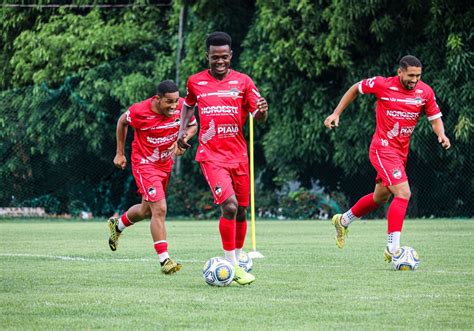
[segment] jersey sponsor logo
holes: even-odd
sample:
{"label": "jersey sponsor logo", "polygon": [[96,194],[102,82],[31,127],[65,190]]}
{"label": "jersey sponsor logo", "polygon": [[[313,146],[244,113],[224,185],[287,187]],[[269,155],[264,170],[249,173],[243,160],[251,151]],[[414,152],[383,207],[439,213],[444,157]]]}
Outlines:
{"label": "jersey sponsor logo", "polygon": [[175,133],[164,137],[159,137],[155,138],[153,137],[147,136],[147,142],[148,142],[154,145],[161,145],[166,144],[170,142],[174,142],[177,138],[178,136],[178,132]]}
{"label": "jersey sponsor logo", "polygon": [[385,147],[387,147],[389,144],[387,139],[381,139],[381,145]]}
{"label": "jersey sponsor logo", "polygon": [[424,99],[420,98],[421,97],[412,98],[400,99],[392,97],[380,97],[380,99],[386,101],[395,102],[404,103],[408,105],[412,105],[421,106],[425,104]]}
{"label": "jersey sponsor logo", "polygon": [[204,145],[205,144],[216,135],[216,131],[215,124],[214,120],[211,120],[209,124],[209,127],[207,131],[201,135],[201,141]]}
{"label": "jersey sponsor logo", "polygon": [[[216,96],[220,98],[230,97],[234,99],[234,100],[238,98],[243,98],[243,92],[236,89],[237,88],[232,88],[229,90],[220,90],[216,92],[202,93],[196,96],[198,100],[201,98],[205,98],[211,96]],[[236,96],[236,94],[237,90],[238,92]]]}
{"label": "jersey sponsor logo", "polygon": [[394,91],[398,91],[399,89],[397,87],[391,86],[390,85],[389,89]]}
{"label": "jersey sponsor logo", "polygon": [[393,139],[393,138],[398,136],[399,134],[399,124],[400,123],[396,122],[393,127],[392,129],[387,132],[387,136],[389,139]]}
{"label": "jersey sponsor logo", "polygon": [[219,105],[217,106],[212,106],[204,107],[200,108],[200,114],[203,115],[226,115],[230,114],[234,115],[238,115],[238,107],[236,106],[231,106]]}
{"label": "jersey sponsor logo", "polygon": [[392,172],[392,176],[396,179],[400,179],[402,177],[402,173],[401,172],[399,169],[394,169]]}
{"label": "jersey sponsor logo", "polygon": [[422,89],[419,89],[415,90],[415,93],[420,94],[424,92]]}
{"label": "jersey sponsor logo", "polygon": [[217,133],[219,137],[234,137],[238,134],[239,130],[239,128],[237,124],[220,124],[217,129]]}
{"label": "jersey sponsor logo", "polygon": [[175,122],[170,122],[163,125],[156,126],[145,128],[140,129],[144,131],[151,130],[155,130],[168,129],[172,128],[179,127],[180,123],[180,121],[178,120],[173,121]]}
{"label": "jersey sponsor logo", "polygon": [[228,84],[235,85],[239,83],[239,81],[237,80],[231,80],[233,81],[229,81]]}
{"label": "jersey sponsor logo", "polygon": [[400,137],[410,137],[413,132],[415,128],[415,126],[410,126],[406,127],[402,127],[400,130]]}
{"label": "jersey sponsor logo", "polygon": [[173,153],[173,149],[168,149],[162,152],[160,152],[159,148],[155,148],[152,155],[146,157],[148,161],[152,162],[156,162],[160,160],[165,160],[169,158]]}
{"label": "jersey sponsor logo", "polygon": [[387,109],[386,111],[386,115],[390,117],[392,117],[396,119],[405,119],[409,120],[418,119],[418,118],[420,114],[419,112],[412,112],[393,110]]}
{"label": "jersey sponsor logo", "polygon": [[208,81],[199,81],[197,84],[201,86],[207,85],[208,83]]}

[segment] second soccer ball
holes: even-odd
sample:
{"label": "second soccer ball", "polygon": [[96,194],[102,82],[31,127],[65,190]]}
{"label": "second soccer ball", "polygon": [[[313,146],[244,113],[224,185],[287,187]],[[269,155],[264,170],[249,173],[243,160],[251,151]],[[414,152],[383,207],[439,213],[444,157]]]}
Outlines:
{"label": "second soccer ball", "polygon": [[217,286],[221,287],[229,285],[232,282],[235,275],[234,267],[232,265],[229,261],[221,257],[213,257],[207,261],[203,268],[203,276],[206,283],[213,286]]}

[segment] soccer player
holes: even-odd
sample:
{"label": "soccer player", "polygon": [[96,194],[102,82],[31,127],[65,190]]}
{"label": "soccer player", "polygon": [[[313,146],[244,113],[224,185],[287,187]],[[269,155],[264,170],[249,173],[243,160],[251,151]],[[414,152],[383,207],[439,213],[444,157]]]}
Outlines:
{"label": "soccer player", "polygon": [[407,208],[411,194],[407,176],[405,171],[410,139],[421,114],[425,113],[440,144],[446,149],[450,148],[450,140],[446,137],[440,110],[437,104],[433,90],[421,80],[422,66],[420,60],[410,54],[402,57],[399,64],[398,75],[386,78],[378,76],[360,81],[352,86],[344,95],[332,114],[325,119],[324,124],[329,129],[339,126],[339,117],[346,107],[354,101],[359,94],[372,94],[376,96],[376,126],[369,151],[370,161],[377,173],[375,188],[373,192],[359,199],[354,206],[343,214],[333,215],[332,222],[336,230],[336,244],[339,248],[343,248],[348,231],[348,227],[351,223],[388,202],[390,196],[395,195],[387,212],[388,226],[388,237],[387,246],[384,252],[384,259],[389,263],[400,248],[400,236]]}
{"label": "soccer player", "polygon": [[181,148],[188,148],[186,126],[194,112],[194,106],[198,104],[200,123],[199,144],[196,154],[196,161],[200,162],[201,169],[211,189],[216,204],[220,205],[221,215],[219,222],[219,229],[225,257],[234,265],[236,282],[242,285],[249,284],[255,280],[254,276],[237,265],[244,243],[247,230],[246,213],[249,202],[249,172],[247,148],[246,141],[243,135],[242,128],[249,113],[259,122],[265,121],[268,116],[268,106],[249,76],[231,69],[230,65],[232,57],[231,38],[226,32],[213,32],[206,38],[207,54],[209,68],[190,76],[187,82],[187,93],[183,107],[178,144]]}
{"label": "soccer player", "polygon": [[[178,87],[171,81],[163,81],[158,85],[156,95],[139,103],[134,104],[124,113],[120,117],[117,124],[116,134],[117,146],[114,161],[115,166],[123,170],[127,164],[127,160],[124,154],[124,149],[128,126],[134,127],[134,138],[132,144],[132,172],[142,198],[141,203],[132,206],[118,218],[111,217],[108,221],[110,234],[109,245],[112,252],[117,249],[118,240],[124,229],[146,218],[151,218],[150,229],[155,249],[158,255],[161,266],[161,271],[167,275],[179,271],[182,265],[171,259],[168,253],[168,244],[166,238],[165,220],[167,209],[165,194],[173,163],[173,155],[183,155],[185,150],[178,147],[176,143],[178,135],[183,98],[179,98]],[[186,140],[190,139],[197,131],[196,121],[194,117],[186,127]]]}

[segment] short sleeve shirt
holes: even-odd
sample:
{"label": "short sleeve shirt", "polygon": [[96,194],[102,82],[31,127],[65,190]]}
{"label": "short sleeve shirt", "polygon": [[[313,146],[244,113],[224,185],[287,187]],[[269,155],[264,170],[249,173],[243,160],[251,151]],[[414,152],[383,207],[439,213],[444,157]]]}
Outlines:
{"label": "short sleeve shirt", "polygon": [[359,92],[363,94],[372,94],[376,96],[376,128],[372,140],[372,146],[390,148],[394,148],[399,152],[401,156],[406,157],[408,153],[410,138],[421,114],[424,112],[430,121],[442,116],[433,91],[429,86],[421,81],[418,82],[414,89],[410,90],[405,89],[401,83],[398,76],[385,78],[377,76],[372,78],[362,80],[358,86]]}
{"label": "short sleeve shirt", "polygon": [[189,77],[187,84],[187,94],[185,100],[185,104],[191,107],[197,104],[200,123],[199,144],[196,154],[196,161],[211,161],[225,163],[233,163],[248,162],[247,146],[242,129],[249,113],[255,114],[260,94],[250,77],[237,71],[231,70],[223,80],[217,80],[206,70]]}
{"label": "short sleeve shirt", "polygon": [[[170,172],[173,164],[173,151],[171,148],[173,144],[177,139],[180,125],[180,119],[181,111],[184,99],[180,97],[175,113],[170,117],[155,113],[151,107],[154,98],[150,98],[132,105],[125,114],[128,122],[134,129],[134,138],[132,144],[132,165],[147,164],[152,164],[156,165],[163,171]],[[194,116],[189,123],[193,125],[196,121]]]}

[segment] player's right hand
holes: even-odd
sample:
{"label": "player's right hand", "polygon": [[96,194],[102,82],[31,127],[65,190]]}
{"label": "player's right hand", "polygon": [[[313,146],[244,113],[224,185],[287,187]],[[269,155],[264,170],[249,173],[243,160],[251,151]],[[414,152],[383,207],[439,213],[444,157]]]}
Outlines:
{"label": "player's right hand", "polygon": [[125,169],[127,162],[126,158],[124,155],[120,154],[116,154],[113,161],[115,166],[120,169],[123,170]]}
{"label": "player's right hand", "polygon": [[177,145],[180,149],[184,149],[185,150],[187,149],[192,146],[186,142],[185,139],[187,136],[187,135],[186,131],[180,131],[178,137],[177,141]]}
{"label": "player's right hand", "polygon": [[325,119],[324,124],[327,128],[331,129],[334,127],[338,127],[339,121],[339,115],[333,113],[333,114],[330,115]]}

